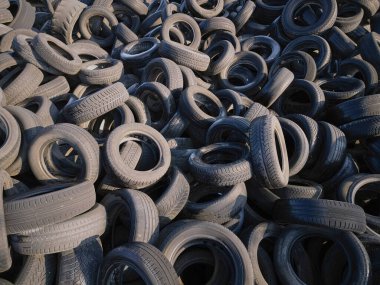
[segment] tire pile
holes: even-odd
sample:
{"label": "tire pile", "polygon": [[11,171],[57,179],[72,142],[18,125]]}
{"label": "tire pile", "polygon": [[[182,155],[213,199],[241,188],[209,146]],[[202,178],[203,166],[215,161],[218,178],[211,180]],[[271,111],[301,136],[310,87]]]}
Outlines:
{"label": "tire pile", "polygon": [[47,285],[52,284],[252,285],[273,284],[295,285],[380,284],[380,97],[379,93],[380,55],[380,16],[378,0],[153,0],[34,0],[0,0],[0,285],[13,284]]}

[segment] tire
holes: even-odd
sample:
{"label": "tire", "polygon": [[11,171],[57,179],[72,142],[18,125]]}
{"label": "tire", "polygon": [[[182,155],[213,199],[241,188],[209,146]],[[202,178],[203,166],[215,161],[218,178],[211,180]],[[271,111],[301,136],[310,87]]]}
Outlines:
{"label": "tire", "polygon": [[12,47],[21,58],[25,61],[34,65],[40,69],[50,74],[59,75],[61,74],[61,72],[53,68],[42,59],[38,54],[32,46],[32,41],[34,37],[22,34],[18,34],[20,35],[16,35],[12,43]]}
{"label": "tire", "polygon": [[[164,84],[172,92],[174,97],[179,97],[183,89],[183,78],[182,73],[180,69],[177,64],[169,59],[161,58],[157,58],[151,60],[146,66],[143,72],[142,77],[142,82],[152,82],[157,81]],[[158,80],[161,73],[163,78],[161,82]]]}
{"label": "tire", "polygon": [[143,102],[138,98],[134,96],[130,96],[126,102],[125,101],[126,104],[131,110],[133,114],[136,123],[140,123],[148,125],[152,124],[151,123],[150,113],[147,110]]}
{"label": "tire", "polygon": [[[219,118],[226,116],[226,111],[217,96],[216,96],[210,91],[199,86],[191,86],[184,90],[180,99],[179,107],[181,114],[185,117],[192,123],[200,127],[207,128]],[[207,113],[200,108],[196,103],[196,98],[198,100],[203,100],[204,106],[212,104],[214,109],[213,113],[211,113],[211,108],[207,109],[211,114]],[[199,97],[204,97],[201,99]]]}
{"label": "tire", "polygon": [[237,116],[231,116],[229,117],[221,118],[214,122],[209,128],[207,132],[207,145],[211,145],[211,144],[227,142],[228,143],[241,143],[243,144],[248,142],[248,136],[250,123],[247,119]]}
{"label": "tire", "polygon": [[338,9],[336,1],[328,0],[318,1],[324,12],[319,19],[314,24],[302,26],[297,24],[294,20],[295,15],[294,14],[297,9],[302,9],[300,8],[312,2],[310,1],[304,1],[300,2],[296,0],[290,0],[285,6],[282,12],[281,21],[283,28],[285,32],[289,37],[294,38],[307,35],[316,34],[321,34],[327,31],[333,26],[337,16],[337,11]]}
{"label": "tire", "polygon": [[161,31],[161,35],[162,41],[170,42],[172,43],[170,36],[170,29],[181,23],[191,28],[193,37],[191,43],[187,47],[191,49],[192,50],[198,50],[199,47],[201,42],[201,31],[198,24],[197,23],[191,16],[181,13],[176,13],[167,18],[163,23]]}
{"label": "tire", "polygon": [[115,37],[113,33],[109,32],[105,37],[96,36],[91,33],[90,27],[89,23],[91,18],[95,17],[99,17],[104,18],[108,21],[110,28],[113,29],[118,25],[118,21],[115,15],[109,10],[103,8],[103,7],[91,6],[85,9],[81,14],[79,21],[79,29],[82,36],[86,39],[96,42],[99,46],[104,47],[108,47],[112,45]]}
{"label": "tire", "polygon": [[97,203],[91,210],[68,221],[48,226],[33,232],[26,236],[20,235],[14,235],[11,241],[13,249],[17,252],[24,255],[30,255],[49,254],[66,251],[75,248],[88,238],[102,235],[105,229],[106,223],[106,213],[104,207]]}
{"label": "tire", "polygon": [[222,31],[226,31],[231,33],[236,36],[236,29],[234,23],[229,19],[225,17],[213,17],[200,22],[199,24],[200,30],[201,28],[202,37],[209,35],[215,32]]}
{"label": "tire", "polygon": [[5,9],[0,9],[0,23],[2,24],[11,22],[13,20],[13,16],[11,12],[9,10]]}
{"label": "tire", "polygon": [[96,284],[96,280],[97,272],[99,271],[103,256],[102,255],[103,251],[99,240],[92,238],[87,240],[74,249],[60,253],[58,256],[58,266],[57,271],[56,284],[60,285],[69,284]]}
{"label": "tire", "polygon": [[179,111],[178,111],[174,113],[174,114],[164,127],[161,129],[160,133],[166,138],[174,138],[182,136],[183,134],[186,130],[189,124],[189,121],[185,118],[183,117]]}
{"label": "tire", "polygon": [[339,168],[342,164],[345,158],[347,145],[347,141],[345,136],[343,132],[338,128],[328,123],[324,122],[319,122],[319,130],[321,133],[322,140],[322,144],[320,149],[319,158],[317,162],[309,167],[303,170],[301,174],[301,177],[317,182],[321,182],[325,181],[330,178],[333,174],[337,172]]}
{"label": "tire", "polygon": [[242,238],[241,238],[243,242],[246,246],[251,260],[255,278],[255,284],[277,284],[276,275],[273,276],[274,270],[272,270],[272,282],[268,282],[264,275],[265,269],[259,265],[263,259],[263,255],[262,251],[265,251],[259,244],[265,239],[277,239],[281,233],[282,229],[277,225],[273,223],[263,222],[265,223],[261,223],[255,227],[248,227],[244,233],[242,233]]}
{"label": "tire", "polygon": [[100,60],[89,61],[83,64],[79,73],[79,78],[82,83],[90,85],[108,85],[113,83],[119,80],[124,72],[124,68],[122,62],[118,60],[109,59],[98,59]]}
{"label": "tire", "polygon": [[[260,117],[254,120],[251,124],[249,133],[251,153],[251,160],[254,179],[261,185],[270,189],[282,188],[287,185],[289,177],[289,165],[287,153],[284,136],[281,127],[280,123],[276,117],[271,115]],[[281,152],[281,156],[279,158],[277,152]]]}
{"label": "tire", "polygon": [[41,96],[45,97],[50,98],[62,95],[67,93],[70,91],[70,87],[68,82],[66,78],[63,76],[58,76],[53,79],[45,83],[40,85],[34,92],[32,95],[35,96]]}
{"label": "tire", "polygon": [[[285,116],[291,114],[302,114],[308,116],[312,118],[317,118],[318,116],[323,110],[325,106],[325,97],[323,92],[318,85],[311,81],[300,79],[296,79],[279,98],[272,106],[273,110],[277,112],[281,116]],[[302,103],[304,99],[303,96],[308,97],[308,103]]]}
{"label": "tire", "polygon": [[179,254],[179,249],[186,249],[201,244],[211,249],[217,244],[219,249],[223,253],[224,261],[230,261],[229,273],[233,275],[231,282],[233,284],[253,284],[254,280],[252,267],[248,253],[241,241],[230,231],[222,226],[213,223],[191,220],[184,220],[173,223],[165,228],[162,232],[158,243],[158,247],[171,263],[174,267]]}
{"label": "tire", "polygon": [[[105,161],[105,165],[107,172],[115,176],[122,185],[134,189],[139,189],[147,187],[155,183],[164,176],[170,166],[171,156],[169,147],[166,141],[162,135],[151,127],[137,123],[127,125],[119,126],[110,134],[104,147]],[[128,168],[122,160],[119,151],[119,146],[121,141],[126,138],[135,135],[145,136],[154,142],[159,151],[159,156],[157,164],[148,171],[141,171]]]}
{"label": "tire", "polygon": [[370,277],[369,274],[370,263],[368,255],[364,247],[357,237],[353,233],[341,231],[333,231],[330,229],[311,227],[292,226],[287,228],[277,240],[274,250],[274,265],[276,266],[278,277],[285,285],[299,285],[303,284],[288,261],[292,251],[296,242],[305,238],[308,236],[317,236],[325,240],[331,240],[339,244],[341,251],[345,253],[348,266],[355,268],[358,268],[348,280],[349,284],[362,285],[367,284]]}
{"label": "tire", "polygon": [[146,16],[148,13],[148,6],[146,6],[144,2],[140,0],[131,0],[133,1],[122,0],[121,2],[138,15],[141,16]]}
{"label": "tire", "polygon": [[[210,62],[207,70],[206,73],[210,75],[216,75],[223,71],[222,70],[226,68],[229,63],[233,59],[235,55],[235,51],[233,46],[229,41],[223,40],[222,42],[216,43],[208,48],[204,51],[210,58]],[[217,59],[213,58],[217,57]]]}
{"label": "tire", "polygon": [[289,162],[289,176],[293,176],[300,172],[303,168],[308,160],[309,154],[309,144],[306,136],[302,129],[298,125],[292,121],[288,119],[284,118],[279,118],[280,125],[284,134],[285,142],[287,147]]}
{"label": "tire", "polygon": [[312,181],[296,178],[291,178],[288,185],[283,188],[270,190],[281,199],[297,199],[301,198],[316,199],[320,199],[323,194],[323,186]]}
{"label": "tire", "polygon": [[151,120],[150,126],[160,131],[164,126],[175,113],[176,105],[173,97],[169,89],[164,85],[158,82],[145,82],[139,86],[135,92],[134,96],[138,97],[145,105],[148,112],[152,112],[151,118],[154,117],[154,113],[157,112],[161,113],[160,118],[155,120]]}
{"label": "tire", "polygon": [[[75,181],[87,180],[94,183],[98,177],[100,160],[99,155],[99,148],[96,141],[88,132],[77,126],[70,124],[63,123],[47,127],[40,134],[32,143],[29,148],[28,157],[30,167],[37,180],[44,184],[50,183]],[[45,148],[57,140],[63,140],[76,150],[82,157],[82,165],[80,169],[80,173],[76,173],[76,177],[56,176],[47,169],[45,160],[43,159],[42,154]]]}
{"label": "tire", "polygon": [[134,272],[142,279],[145,284],[168,285],[174,285],[179,283],[179,279],[173,267],[165,256],[157,249],[151,245],[139,242],[134,242],[114,249],[105,257],[98,274],[98,278],[97,285],[109,284],[111,280],[115,281],[115,272],[119,271],[119,266],[123,265],[133,269]]}
{"label": "tire", "polygon": [[241,116],[242,113],[245,107],[244,108],[243,100],[241,94],[232,90],[226,89],[221,89],[214,93],[220,99],[226,110],[228,114],[228,115],[232,115]]}
{"label": "tire", "polygon": [[[359,175],[354,175],[346,178],[340,185],[337,191],[337,199],[341,201],[350,203],[355,204],[355,198],[359,192],[377,192],[376,187],[380,180],[378,174],[357,174]],[[380,221],[377,216],[366,213],[367,228],[367,232],[370,232],[372,230],[376,232],[380,227]]]}
{"label": "tire", "polygon": [[338,27],[334,26],[329,33],[327,39],[330,44],[330,46],[333,51],[336,58],[347,58],[353,55],[356,51],[357,47],[356,43],[352,40],[341,30]]}
{"label": "tire", "polygon": [[18,155],[20,149],[21,141],[21,133],[20,128],[15,118],[4,108],[0,107],[0,121],[3,127],[3,131],[5,136],[5,140],[3,144],[0,149],[0,169],[7,169],[16,159]]}
{"label": "tire", "polygon": [[204,8],[195,0],[186,0],[186,5],[187,9],[191,12],[193,16],[195,16],[206,19],[215,17],[219,15],[222,11],[224,3],[224,1],[218,0],[215,5],[216,6],[209,9],[208,8]]}
{"label": "tire", "polygon": [[364,210],[359,206],[352,204],[333,200],[301,199],[280,199],[275,202],[273,210],[273,217],[275,221],[279,223],[309,225],[325,227],[358,233],[363,233],[366,228],[366,220]]}
{"label": "tire", "polygon": [[28,2],[24,0],[16,0],[14,1],[10,1],[11,5],[11,6],[15,5],[19,6],[18,7],[17,11],[15,16],[14,14],[13,20],[12,22],[8,24],[8,26],[14,29],[28,29],[28,30],[32,28],[35,21],[35,7],[34,7]]}
{"label": "tire", "polygon": [[[70,75],[74,75],[78,73],[81,67],[82,62],[78,55],[72,51],[69,47],[62,42],[55,38],[49,35],[43,33],[39,33],[33,40],[32,44],[36,51],[39,56],[43,58],[46,63],[50,65],[57,70]],[[63,50],[67,56],[63,56],[51,46],[58,46],[58,50]]]}
{"label": "tire", "polygon": [[326,100],[332,103],[340,103],[347,99],[351,99],[364,96],[365,92],[365,85],[363,81],[353,77],[338,77],[331,79],[325,79],[318,82],[318,84],[324,93]]}
{"label": "tire", "polygon": [[108,52],[101,48],[100,46],[93,42],[88,42],[79,40],[67,46],[71,49],[71,50],[79,56],[83,62],[86,62],[90,60],[103,59],[107,59],[109,56]]}
{"label": "tire", "polygon": [[26,109],[34,111],[36,115],[40,117],[43,127],[48,127],[46,126],[53,125],[58,119],[59,115],[59,111],[56,107],[52,102],[51,100],[46,97],[42,96],[37,96],[27,99],[20,104],[19,105]]}
{"label": "tire", "polygon": [[[183,213],[186,217],[198,220],[207,221],[220,224],[226,223],[232,219],[242,211],[247,199],[247,195],[246,188],[244,183],[240,183],[233,186],[220,187],[203,184],[198,184],[192,187],[190,193],[188,202],[184,208]],[[219,192],[218,196],[211,198],[207,198],[208,195],[214,195]],[[203,202],[202,197],[207,200]]]}
{"label": "tire", "polygon": [[35,91],[43,79],[43,74],[38,68],[33,65],[28,63],[22,71],[13,79],[9,79],[8,83],[3,81],[1,85],[3,89],[8,105],[15,105],[19,103],[32,96]]}
{"label": "tire", "polygon": [[244,115],[244,118],[248,120],[250,122],[252,122],[257,118],[271,114],[268,108],[267,108],[259,103],[253,102],[252,100],[252,103],[248,108]]}
{"label": "tire", "polygon": [[335,117],[334,121],[337,125],[341,125],[347,123],[357,120],[366,118],[372,116],[380,116],[380,112],[378,111],[378,107],[380,103],[380,95],[373,95],[369,96],[364,96],[359,98],[351,99],[336,105],[331,109],[331,113],[333,113]]}
{"label": "tire", "polygon": [[276,59],[280,55],[281,49],[280,45],[272,38],[268,36],[264,36],[258,35],[260,36],[255,36],[247,39],[243,43],[241,47],[243,52],[244,51],[251,51],[256,52],[261,56],[262,56],[266,63],[268,67],[271,66]]}
{"label": "tire", "polygon": [[120,58],[125,62],[136,67],[144,67],[157,55],[160,43],[160,41],[153,37],[144,37],[131,42],[125,45],[125,47],[121,50],[120,54]]}
{"label": "tire", "polygon": [[[310,81],[314,81],[316,77],[317,71],[316,64],[312,56],[305,52],[301,51],[296,51],[292,52],[284,53],[272,64],[268,75],[271,79],[278,71],[281,67],[285,67],[289,69],[294,75],[294,79],[300,79]],[[303,62],[299,65],[293,65],[294,61],[299,62]],[[302,67],[300,71],[299,69],[300,65]]]}
{"label": "tire", "polygon": [[344,133],[345,134],[348,141],[354,141],[360,139],[364,139],[374,137],[376,137],[380,135],[380,131],[379,127],[380,123],[380,116],[372,116],[365,118],[356,120],[339,126],[339,127]]}
{"label": "tire", "polygon": [[79,124],[89,121],[107,113],[112,110],[120,106],[129,99],[129,93],[125,88],[122,83],[117,82],[98,91],[75,101],[64,108],[63,113],[64,116],[67,121],[72,123]]}
{"label": "tire", "polygon": [[252,177],[252,169],[249,160],[249,148],[243,145],[234,143],[217,143],[200,148],[191,154],[189,160],[190,169],[193,176],[197,181],[208,184],[218,186],[232,186],[248,180]]}
{"label": "tire", "polygon": [[57,35],[67,44],[72,44],[74,41],[73,35],[76,23],[78,22],[80,16],[83,11],[87,6],[87,5],[79,1],[75,0],[63,0],[65,1],[60,1],[54,12],[52,19],[51,29],[53,33]]}
{"label": "tire", "polygon": [[53,284],[56,271],[56,256],[52,255],[38,255],[34,256],[27,256],[24,264],[22,269],[16,279],[15,284],[20,285],[45,284]]}
{"label": "tire", "polygon": [[119,23],[116,28],[115,31],[116,37],[126,45],[139,39],[135,33],[131,30],[123,23]]}
{"label": "tire", "polygon": [[267,82],[262,89],[254,98],[254,100],[262,104],[266,107],[269,108],[283,93],[290,86],[294,79],[294,74],[288,69],[283,67],[278,70]]}
{"label": "tire", "polygon": [[15,176],[26,172],[30,169],[29,166],[27,152],[28,154],[28,148],[30,144],[35,137],[43,128],[41,119],[36,115],[32,112],[24,108],[17,106],[7,106],[6,110],[12,114],[20,127],[21,133],[21,142],[20,149],[18,153],[17,157],[14,161],[6,170],[11,176]]}
{"label": "tire", "polygon": [[184,45],[175,42],[162,40],[160,44],[159,51],[160,55],[170,59],[177,63],[177,64],[185,66],[197,71],[205,71],[208,69],[210,62],[210,58],[207,54],[200,52],[196,50],[193,50]]}
{"label": "tire", "polygon": [[309,155],[307,163],[305,167],[309,166],[315,163],[318,157],[322,140],[320,135],[318,123],[310,117],[300,114],[292,114],[285,117],[293,121],[298,125],[299,125],[305,134],[308,140],[309,144]]}
{"label": "tire", "polygon": [[[219,80],[222,87],[226,89],[231,89],[237,92],[243,93],[248,96],[255,95],[259,90],[262,86],[267,78],[267,74],[268,72],[266,64],[263,58],[257,54],[253,52],[246,52],[244,51],[236,53],[234,59],[230,61],[228,65],[219,75]],[[242,61],[256,71],[256,75],[252,81],[248,83],[241,86],[235,85],[231,83],[228,79],[230,75],[230,70],[234,69],[234,67],[238,66]]]}
{"label": "tire", "polygon": [[[6,172],[2,170],[0,173],[0,229],[0,271],[1,273],[7,271],[11,268],[12,264],[12,259],[10,250],[10,246],[8,245],[8,241],[6,227],[5,213],[3,205],[3,198],[5,193],[4,193],[6,189],[4,189],[7,183],[8,183],[7,180],[11,180],[9,176]],[[0,279],[0,284],[2,284],[1,281]]]}
{"label": "tire", "polygon": [[237,12],[235,17],[232,18],[232,20],[235,24],[236,28],[237,33],[238,32],[244,27],[251,17],[256,7],[256,6],[254,2],[249,0],[245,2],[240,10],[240,11]]}
{"label": "tire", "polygon": [[24,194],[14,196],[9,200],[4,203],[4,210],[8,234],[26,233],[57,223],[66,221],[88,210],[94,206],[96,200],[94,187],[88,182],[84,182],[73,186],[65,184],[54,186],[49,186],[35,190],[31,190]]}
{"label": "tire", "polygon": [[158,211],[160,228],[162,228],[171,222],[180,213],[187,203],[190,190],[189,184],[185,176],[176,167],[172,167],[164,177],[158,183],[151,187],[142,190],[147,194],[153,199]]}
{"label": "tire", "polygon": [[363,80],[365,84],[366,88],[366,94],[368,95],[373,94],[377,88],[378,76],[376,69],[369,62],[356,58],[349,58],[342,61],[339,65],[338,71],[338,75],[343,76],[352,76]]}
{"label": "tire", "polygon": [[122,220],[123,225],[129,229],[126,234],[122,239],[124,243],[129,242],[144,242],[154,244],[158,238],[159,230],[159,220],[158,211],[152,199],[146,194],[140,191],[126,189],[122,189],[106,196],[101,202],[107,210],[107,225],[104,237],[102,237],[104,243],[110,242],[111,248],[121,245],[115,243],[116,236],[114,235],[117,218],[121,219],[122,215],[126,215],[127,219],[125,222]]}
{"label": "tire", "polygon": [[299,37],[293,40],[288,44],[286,46],[282,52],[282,54],[286,54],[290,52],[298,51],[302,51],[307,52],[311,46],[312,47],[318,50],[318,54],[315,58],[316,68],[318,73],[322,72],[327,67],[331,60],[332,55],[329,43],[322,37],[317,35],[309,35],[305,36]]}
{"label": "tire", "polygon": [[[339,9],[338,8],[340,16],[339,14],[336,19],[335,26],[341,29],[344,33],[348,33],[354,31],[360,24],[363,19],[364,13],[363,9],[358,5],[356,5],[353,3],[348,2],[346,5],[342,5]],[[372,20],[371,23],[372,25]]]}

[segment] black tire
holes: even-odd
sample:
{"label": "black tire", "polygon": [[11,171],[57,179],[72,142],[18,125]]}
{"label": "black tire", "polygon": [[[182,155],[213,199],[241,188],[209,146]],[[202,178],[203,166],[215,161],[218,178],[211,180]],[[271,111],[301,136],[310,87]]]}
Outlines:
{"label": "black tire", "polygon": [[288,185],[286,187],[278,189],[272,189],[271,191],[275,194],[282,199],[297,199],[299,198],[318,199],[323,195],[323,186],[312,181],[307,180],[298,178],[291,178]]}
{"label": "black tire", "polygon": [[72,123],[79,124],[89,121],[107,113],[112,110],[120,106],[129,99],[129,94],[127,90],[121,82],[117,82],[100,90],[75,101],[64,108],[63,113],[64,116],[67,121]]}
{"label": "black tire", "polygon": [[[226,111],[223,105],[217,96],[216,96],[210,91],[202,87],[198,86],[191,86],[184,90],[181,97],[179,106],[181,114],[182,114],[194,124],[202,128],[207,128],[219,118],[226,116]],[[202,103],[207,111],[207,113],[199,107],[196,103],[197,101]]]}
{"label": "black tire", "polygon": [[199,149],[191,154],[189,158],[189,162],[191,173],[197,181],[207,184],[218,186],[231,186],[249,180],[252,176],[252,169],[249,160],[249,148],[243,144],[229,143],[214,143],[216,144],[209,145]]}
{"label": "black tire", "polygon": [[[77,126],[70,124],[63,123],[47,127],[34,140],[30,146],[28,154],[29,165],[34,175],[40,182],[44,184],[48,183],[76,181],[87,180],[95,183],[99,173],[100,159],[98,143],[96,141],[88,132]],[[79,173],[77,171],[74,176],[56,175],[50,172],[46,164],[46,162],[42,154],[49,145],[53,144],[57,140],[62,140],[66,142],[78,152],[82,160],[82,164]]]}
{"label": "black tire", "polygon": [[47,226],[39,230],[33,232],[28,235],[14,235],[11,240],[13,248],[16,252],[25,255],[31,255],[50,254],[70,250],[77,247],[85,240],[91,237],[96,237],[102,235],[105,229],[106,223],[106,212],[103,206],[97,203],[91,210],[65,222]]}
{"label": "black tire", "polygon": [[[241,47],[242,51],[252,51],[257,53],[263,57],[265,61],[268,66],[271,66],[278,56],[280,55],[281,49],[280,45],[272,38],[268,36],[264,36],[260,35],[259,36],[255,36],[247,39],[243,43]],[[260,1],[264,3],[262,0]]]}
{"label": "black tire", "polygon": [[127,266],[132,269],[140,277],[139,280],[145,284],[154,285],[174,285],[179,284],[179,279],[173,267],[165,256],[156,248],[151,245],[144,243],[139,243],[135,242],[133,243],[129,243],[123,246],[116,248],[109,253],[105,258],[98,273],[98,279],[97,284],[102,285],[113,281],[116,282],[119,280],[115,277],[115,271],[119,272],[121,266]]}
{"label": "black tire", "polygon": [[36,9],[28,2],[24,0],[14,0],[10,1],[11,6],[10,9],[12,9],[15,5],[18,7],[17,11],[14,16],[12,22],[8,24],[8,26],[14,29],[28,29],[28,30],[32,28],[35,20],[35,13]]}
{"label": "black tire", "polygon": [[13,78],[9,78],[7,82],[4,76],[2,83],[0,83],[2,89],[3,89],[8,105],[16,105],[19,103],[32,96],[32,95],[36,90],[42,81],[44,76],[42,72],[35,66],[31,64],[27,63],[26,65],[19,74]]}
{"label": "black tire", "polygon": [[298,125],[292,121],[288,119],[284,118],[279,118],[279,120],[284,136],[288,154],[289,162],[289,176],[293,176],[300,172],[303,168],[308,160],[309,154],[309,144],[306,136],[302,129]]}
{"label": "black tire", "polygon": [[310,51],[311,46],[312,47],[318,50],[318,54],[315,58],[315,61],[318,73],[322,71],[327,67],[331,60],[332,55],[331,50],[329,44],[323,37],[315,35],[305,36],[299,37],[293,40],[289,44],[288,43],[281,54],[284,54],[295,51],[306,51],[304,52]]}
{"label": "black tire", "polygon": [[274,223],[269,223],[265,222],[261,223],[255,227],[250,227],[245,230],[242,234],[242,240],[246,246],[251,260],[255,278],[255,283],[260,285],[269,284],[277,284],[276,276],[273,269],[269,281],[266,277],[265,279],[264,272],[269,269],[260,267],[260,263],[263,259],[263,249],[259,244],[265,239],[277,239],[281,233],[282,230],[280,226],[279,226]]}
{"label": "black tire", "polygon": [[343,76],[351,76],[363,80],[366,86],[366,95],[374,94],[377,89],[378,78],[378,74],[376,70],[373,65],[366,61],[356,58],[349,58],[342,61],[339,65],[338,71],[338,75]]}
{"label": "black tire", "polygon": [[229,117],[221,118],[214,122],[209,128],[207,132],[207,143],[208,145],[216,143],[227,142],[240,143],[244,143],[248,142],[250,122],[246,119],[238,116],[231,116]]}
{"label": "black tire", "polygon": [[94,186],[89,182],[84,182],[76,185],[59,184],[55,186],[47,186],[18,195],[15,195],[4,203],[4,210],[8,234],[26,233],[53,224],[66,221],[88,210],[94,206],[96,200]]}
{"label": "black tire", "polygon": [[[268,72],[266,64],[263,58],[257,54],[253,52],[248,52],[244,51],[236,53],[234,59],[230,61],[228,65],[219,75],[219,80],[222,87],[227,89],[231,89],[238,92],[242,93],[248,96],[256,94],[260,89],[264,83],[267,78],[267,74]],[[228,78],[231,76],[230,71],[235,69],[242,62],[249,66],[256,71],[255,77],[248,83],[241,85],[236,85],[230,82]]]}
{"label": "black tire", "polygon": [[179,255],[179,248],[183,249],[202,244],[211,249],[217,245],[222,254],[224,260],[230,264],[229,269],[231,276],[229,281],[233,284],[253,284],[254,280],[253,271],[249,256],[243,244],[232,232],[220,225],[214,223],[191,220],[185,220],[172,223],[163,230],[158,243],[158,247],[174,266]]}
{"label": "black tire", "polygon": [[169,89],[164,85],[158,82],[145,82],[138,87],[134,94],[134,96],[138,97],[145,105],[147,110],[150,114],[151,120],[150,126],[158,130],[162,129],[166,123],[168,123],[169,119],[173,117],[175,112],[176,106],[174,99]]}
{"label": "black tire", "polygon": [[301,177],[318,182],[323,182],[330,178],[339,168],[342,164],[345,158],[347,145],[347,141],[345,136],[343,132],[338,128],[328,123],[324,122],[319,122],[319,128],[320,135],[322,139],[322,143],[320,149],[319,158],[317,162],[309,167],[304,169],[301,174]]}
{"label": "black tire", "polygon": [[267,115],[256,119],[251,123],[249,137],[250,137],[251,159],[254,179],[261,185],[270,189],[277,188],[281,188],[287,185],[289,177],[289,165],[287,153],[284,136],[281,127],[280,123],[276,117],[272,115]]}
{"label": "black tire", "polygon": [[312,1],[304,1],[300,2],[297,0],[290,0],[285,6],[282,12],[281,18],[281,22],[285,32],[289,37],[295,38],[301,36],[309,35],[314,34],[321,34],[328,30],[333,26],[337,16],[337,11],[338,9],[336,1],[330,0],[324,0],[318,1],[318,5],[323,11],[323,13],[317,21],[312,24],[308,25],[299,25],[294,21],[295,14],[297,10],[301,10],[301,7],[312,3]]}
{"label": "black tire", "polygon": [[0,107],[0,121],[3,126],[3,130],[5,138],[4,142],[0,149],[0,169],[7,169],[16,159],[18,155],[21,143],[21,133],[20,128],[15,118],[4,108]]}
{"label": "black tire", "polygon": [[[279,98],[271,107],[281,116],[285,116],[291,114],[303,114],[313,118],[317,118],[319,114],[323,111],[325,104],[325,97],[323,92],[319,86],[315,83],[311,81],[300,79],[296,79]],[[304,97],[308,97],[308,103],[304,103]]]}
{"label": "black tire", "polygon": [[[233,186],[220,187],[203,184],[198,184],[192,187],[190,193],[188,202],[183,211],[184,215],[187,217],[199,220],[208,221],[220,224],[226,223],[240,213],[243,209],[246,202],[247,196],[246,188],[244,183],[240,183]],[[211,196],[215,194],[219,192],[218,196],[212,198],[207,199],[208,195]],[[202,202],[202,197],[208,200]]]}
{"label": "black tire", "polygon": [[[159,232],[159,220],[158,211],[152,199],[146,194],[140,191],[127,189],[121,189],[105,196],[101,202],[107,210],[107,225],[102,239],[104,246],[105,244],[106,251],[127,242],[145,242],[153,244],[156,242]],[[126,231],[123,235],[118,237],[116,229],[118,225],[117,220],[120,219]],[[117,244],[118,240],[123,243]]]}
{"label": "black tire", "polygon": [[124,68],[122,62],[118,60],[110,59],[98,59],[100,60],[89,61],[81,65],[81,69],[79,73],[79,78],[82,83],[90,85],[108,85],[115,82],[119,80],[124,72]]}
{"label": "black tire", "polygon": [[[339,103],[343,101],[348,99],[352,99],[358,97],[362,97],[365,93],[365,89],[366,87],[363,81],[353,77],[338,77],[330,79],[323,79],[318,81],[318,84],[323,91],[326,99],[330,103]],[[332,119],[334,119],[332,115]]]}
{"label": "black tire", "polygon": [[[144,188],[153,184],[163,177],[170,165],[171,157],[169,146],[163,136],[159,132],[148,126],[137,123],[127,125],[119,126],[110,134],[104,147],[106,170],[118,179],[118,182],[127,187],[134,189],[139,189]],[[145,136],[151,140],[159,150],[158,153],[159,157],[156,165],[148,171],[141,171],[127,167],[124,163],[120,155],[119,146],[123,139],[134,136],[136,135]]]}
{"label": "black tire", "polygon": [[52,19],[51,29],[53,33],[60,36],[64,40],[66,44],[72,44],[74,41],[73,35],[75,26],[80,16],[83,11],[87,6],[87,5],[79,1],[75,0],[63,0],[65,1],[60,1],[55,10]]}
{"label": "black tire", "polygon": [[14,284],[20,285],[27,284],[53,284],[54,282],[56,270],[56,264],[57,264],[55,255],[37,255],[35,256],[27,256],[22,269],[17,277]]}
{"label": "black tire", "polygon": [[224,1],[218,0],[214,6],[215,7],[209,8],[204,8],[195,0],[186,0],[186,7],[192,14],[194,16],[206,19],[215,17],[219,15],[222,11],[224,5]]}
{"label": "black tire", "polygon": [[153,37],[144,37],[131,42],[126,45],[120,52],[120,57],[123,61],[136,67],[144,67],[157,55],[160,43],[160,41]]}
{"label": "black tire", "polygon": [[[294,75],[294,79],[300,79],[310,81],[314,81],[316,77],[317,71],[316,64],[312,56],[307,53],[303,51],[291,51],[293,52],[284,53],[273,63],[270,69],[268,75],[271,79],[278,72],[280,68],[285,67],[291,71]],[[298,62],[300,64],[294,64],[294,62]]]}
{"label": "black tire", "polygon": [[183,87],[183,78],[182,73],[178,65],[169,59],[161,58],[157,58],[151,60],[144,69],[142,76],[142,82],[146,82],[157,81],[159,77],[163,78],[161,83],[167,86],[171,92],[172,90],[174,97],[179,97],[182,91]]}
{"label": "black tire", "polygon": [[253,98],[258,102],[262,104],[266,107],[269,108],[283,93],[290,86],[294,79],[294,74],[288,68],[282,67],[270,78],[258,94]]}
{"label": "black tire", "polygon": [[62,95],[67,93],[70,91],[70,87],[66,77],[62,76],[58,76],[53,79],[43,84],[42,84],[34,91],[33,96],[43,96],[45,97],[50,98]]}
{"label": "black tire", "polygon": [[[10,180],[10,177],[3,169],[0,173],[0,273],[4,272],[10,269],[12,265],[12,259],[8,242],[7,232],[6,225],[4,209],[3,204],[3,198],[6,194],[4,193],[6,189],[5,189]],[[0,280],[0,284],[2,284],[1,282]]]}
{"label": "black tire", "polygon": [[[78,73],[81,67],[82,62],[78,55],[70,49],[67,45],[55,38],[49,35],[43,33],[39,33],[38,35],[34,37],[32,44],[35,49],[37,53],[46,63],[50,65],[57,70],[70,75],[74,75]],[[52,47],[56,47],[57,45],[58,50],[63,50],[62,54]]]}
{"label": "black tire", "polygon": [[370,278],[370,261],[367,253],[364,247],[357,237],[353,233],[341,231],[333,231],[330,229],[311,227],[291,226],[286,229],[277,240],[274,250],[274,263],[279,279],[286,285],[300,285],[305,283],[301,281],[295,272],[290,262],[289,262],[292,250],[294,249],[295,243],[308,237],[312,236],[319,237],[325,240],[330,240],[336,243],[340,246],[340,250],[345,253],[346,258],[349,267],[355,268],[359,269],[353,272],[348,282],[354,285],[364,285],[368,283]]}
{"label": "black tire", "polygon": [[143,191],[147,194],[153,199],[158,211],[160,227],[162,228],[172,221],[182,210],[185,206],[188,200],[190,189],[189,183],[184,175],[176,167],[171,167],[168,172],[161,180],[151,187],[145,188]]}
{"label": "black tire", "polygon": [[58,262],[56,284],[60,285],[69,284],[96,284],[96,277],[102,261],[102,255],[103,251],[99,239],[91,238],[86,240],[77,247],[71,250],[62,252],[58,256]]}
{"label": "black tire", "polygon": [[111,32],[109,32],[104,36],[106,37],[93,35],[90,29],[90,19],[94,17],[100,17],[106,19],[110,28],[113,29],[117,26],[118,22],[117,18],[111,11],[100,6],[101,7],[93,6],[88,7],[82,12],[78,23],[80,32],[83,38],[90,39],[98,44],[102,47],[107,47],[111,46],[114,42],[115,35]]}
{"label": "black tire", "polygon": [[273,210],[273,217],[275,221],[279,223],[292,224],[311,225],[336,229],[358,233],[363,233],[366,229],[366,219],[364,211],[362,208],[356,205],[349,203],[332,200],[308,199],[280,199],[275,202]]}

